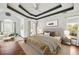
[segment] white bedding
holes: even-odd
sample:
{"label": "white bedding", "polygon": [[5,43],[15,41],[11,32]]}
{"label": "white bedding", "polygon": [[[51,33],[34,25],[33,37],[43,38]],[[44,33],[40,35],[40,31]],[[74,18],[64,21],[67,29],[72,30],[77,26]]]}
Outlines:
{"label": "white bedding", "polygon": [[59,40],[60,38],[53,37],[47,36],[48,37],[44,36],[30,36],[32,37],[28,37],[27,42],[27,44],[30,43],[35,47],[39,49],[41,49],[39,47],[43,46],[41,45],[45,45],[49,48],[48,49],[50,49],[50,51],[48,50],[47,51],[51,53],[44,53],[47,54],[57,54],[57,53],[60,49],[61,48]]}

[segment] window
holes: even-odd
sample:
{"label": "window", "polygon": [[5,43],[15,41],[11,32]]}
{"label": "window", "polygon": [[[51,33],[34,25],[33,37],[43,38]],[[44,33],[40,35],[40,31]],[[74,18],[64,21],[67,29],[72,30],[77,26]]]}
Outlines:
{"label": "window", "polygon": [[0,30],[1,34],[5,34],[3,35],[7,34],[10,34],[16,32],[16,22],[11,21],[13,20],[7,19],[3,21],[0,21]]}
{"label": "window", "polygon": [[67,24],[67,28],[70,32],[70,35],[75,36],[77,36],[78,26],[78,24],[76,23],[69,23]]}

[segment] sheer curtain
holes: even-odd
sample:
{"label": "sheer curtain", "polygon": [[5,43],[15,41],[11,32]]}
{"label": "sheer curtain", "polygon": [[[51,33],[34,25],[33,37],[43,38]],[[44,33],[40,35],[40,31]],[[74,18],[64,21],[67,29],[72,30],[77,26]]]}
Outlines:
{"label": "sheer curtain", "polygon": [[8,35],[12,33],[16,33],[16,22],[14,22],[11,20],[3,20],[5,21],[0,21],[0,32],[4,35]]}
{"label": "sheer curtain", "polygon": [[14,24],[11,22],[4,22],[3,25],[4,30],[3,28],[4,35],[5,34],[10,34],[14,32]]}

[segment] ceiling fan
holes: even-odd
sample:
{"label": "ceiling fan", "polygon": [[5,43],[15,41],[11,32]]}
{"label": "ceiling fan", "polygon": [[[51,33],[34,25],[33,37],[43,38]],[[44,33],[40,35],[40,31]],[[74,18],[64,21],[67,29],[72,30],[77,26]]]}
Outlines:
{"label": "ceiling fan", "polygon": [[33,6],[35,10],[38,10],[39,6],[39,4],[37,3],[33,3]]}

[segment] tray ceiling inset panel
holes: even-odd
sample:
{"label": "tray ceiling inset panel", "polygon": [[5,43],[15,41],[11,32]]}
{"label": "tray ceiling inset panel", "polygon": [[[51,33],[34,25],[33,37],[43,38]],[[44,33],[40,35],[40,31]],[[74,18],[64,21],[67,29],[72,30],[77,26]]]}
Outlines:
{"label": "tray ceiling inset panel", "polygon": [[[74,6],[72,4],[68,3],[67,5],[66,3],[62,4],[61,5],[56,3],[56,4],[55,3],[50,3],[49,5],[48,3],[40,3],[39,6],[38,6],[39,8],[36,10],[36,9],[34,9],[34,7],[33,7],[33,3],[27,3],[25,4],[24,2],[23,4],[10,4],[7,6],[10,10],[13,10],[14,12],[19,13],[21,15],[25,17],[30,18],[30,19],[35,19],[35,20],[42,19],[42,18],[46,18],[46,17],[52,16],[60,13],[66,12],[74,9]],[[52,8],[56,7],[56,6],[60,6],[60,8],[51,11],[48,11],[49,10]],[[48,12],[45,13],[42,12],[48,11]],[[25,10],[22,9],[21,7],[23,7]],[[26,12],[25,10],[28,10],[28,12]],[[31,13],[31,14],[28,13]],[[33,14],[33,15],[30,15]],[[41,14],[39,15],[39,14]],[[33,16],[33,15],[35,15]],[[62,6],[61,5],[62,5]],[[37,16],[38,15],[38,16]]]}
{"label": "tray ceiling inset panel", "polygon": [[[50,12],[62,7],[61,4],[58,5],[45,11],[41,12],[38,14],[37,15],[30,12],[23,6],[20,4],[19,7],[20,8],[30,15],[36,17],[37,17]],[[37,11],[37,10],[36,9],[36,11]]]}
{"label": "tray ceiling inset panel", "polygon": [[33,14],[37,15],[38,14],[50,9],[55,7],[56,6],[60,4],[58,3],[38,3],[38,5],[39,5],[37,10],[35,10],[33,3],[28,3],[26,4],[22,3],[21,5],[27,10]]}

